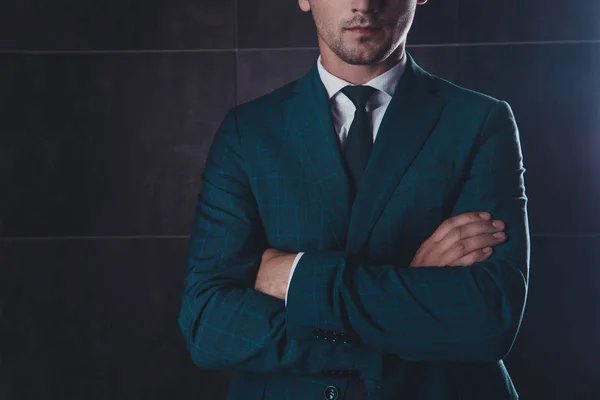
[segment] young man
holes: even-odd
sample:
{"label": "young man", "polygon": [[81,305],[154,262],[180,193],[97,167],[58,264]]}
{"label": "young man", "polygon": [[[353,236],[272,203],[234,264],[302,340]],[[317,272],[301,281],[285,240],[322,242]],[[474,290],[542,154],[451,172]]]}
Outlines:
{"label": "young man", "polygon": [[207,159],[190,243],[179,323],[193,360],[200,368],[234,370],[227,399],[236,400],[380,399],[471,400],[518,399],[517,393],[502,360],[510,350],[518,332],[527,296],[530,246],[519,131],[508,103],[454,85],[424,71],[404,48],[416,7],[427,0],[298,0],[301,10],[312,13],[318,32],[320,56],[306,76],[264,96],[229,110],[216,134]]}

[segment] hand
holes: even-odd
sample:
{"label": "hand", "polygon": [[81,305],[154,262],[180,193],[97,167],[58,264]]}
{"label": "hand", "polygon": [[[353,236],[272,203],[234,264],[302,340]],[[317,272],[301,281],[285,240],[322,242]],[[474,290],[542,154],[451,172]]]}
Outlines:
{"label": "hand", "polygon": [[[414,257],[410,265],[411,267],[430,266],[469,266],[476,262],[480,262],[488,258],[492,253],[492,247],[505,241],[504,225],[503,221],[491,221],[490,213],[471,212],[452,217],[444,221],[434,233],[421,246]],[[494,237],[496,233],[500,233],[501,237]],[[497,222],[498,226],[492,224]]]}
{"label": "hand", "polygon": [[289,278],[292,266],[297,253],[287,253],[274,249],[267,249],[263,253],[255,284],[255,289],[271,296],[284,300],[287,292]]}

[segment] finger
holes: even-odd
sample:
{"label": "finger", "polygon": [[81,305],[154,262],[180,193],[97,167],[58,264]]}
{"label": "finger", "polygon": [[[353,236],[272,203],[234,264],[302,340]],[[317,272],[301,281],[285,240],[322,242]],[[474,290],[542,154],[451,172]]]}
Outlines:
{"label": "finger", "polygon": [[458,227],[476,222],[485,221],[491,219],[491,215],[487,212],[469,212],[452,217],[445,220],[437,229],[430,238],[432,240],[435,242],[439,242],[452,230]]}
{"label": "finger", "polygon": [[[471,266],[477,262],[481,262],[489,258],[493,253],[492,247],[487,247],[484,249],[479,249],[468,254],[447,265],[454,266]],[[486,252],[485,249],[489,249],[489,252]]]}
{"label": "finger", "polygon": [[490,233],[481,234],[469,238],[463,239],[453,244],[444,254],[444,258],[448,260],[457,260],[475,251],[500,244],[506,239],[506,235],[501,231],[502,237],[497,237]]}
{"label": "finger", "polygon": [[[503,223],[499,221],[501,223],[499,227],[494,226],[492,221],[482,220],[455,227],[439,242],[437,251],[441,254],[451,250],[453,246],[460,249],[463,245],[464,254],[456,254],[456,258],[463,256],[475,250],[483,248],[497,243],[491,235],[484,235],[496,233],[502,231],[504,227]],[[457,243],[473,237],[478,237],[474,240],[471,240],[461,245]]]}

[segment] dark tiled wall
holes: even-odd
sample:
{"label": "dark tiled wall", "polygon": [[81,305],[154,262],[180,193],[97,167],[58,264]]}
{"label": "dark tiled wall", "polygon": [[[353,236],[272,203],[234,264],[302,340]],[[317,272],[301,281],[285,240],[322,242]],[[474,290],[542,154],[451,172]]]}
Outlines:
{"label": "dark tiled wall", "polygon": [[[305,73],[319,53],[311,17],[299,11],[296,1],[264,0],[249,2],[196,0],[93,2],[27,0],[0,4],[0,328],[0,399],[225,399],[228,373],[200,371],[190,361],[176,322],[183,279],[184,252],[205,157],[217,127],[228,108],[281,86]],[[600,352],[600,275],[598,267],[600,231],[600,1],[563,2],[543,0],[521,1],[432,0],[419,9],[409,37],[409,50],[423,67],[446,79],[510,102],[521,130],[532,237],[531,280],[528,304],[520,335],[506,363],[522,399],[600,399],[598,356]]]}

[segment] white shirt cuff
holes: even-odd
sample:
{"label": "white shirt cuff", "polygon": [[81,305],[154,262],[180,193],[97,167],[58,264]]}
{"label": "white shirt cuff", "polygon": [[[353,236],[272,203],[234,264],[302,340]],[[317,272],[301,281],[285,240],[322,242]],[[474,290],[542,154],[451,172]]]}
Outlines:
{"label": "white shirt cuff", "polygon": [[289,277],[288,284],[286,291],[285,305],[287,306],[287,296],[289,289],[292,277],[295,269],[301,257],[304,253],[305,252],[299,252],[295,258],[291,269]]}

